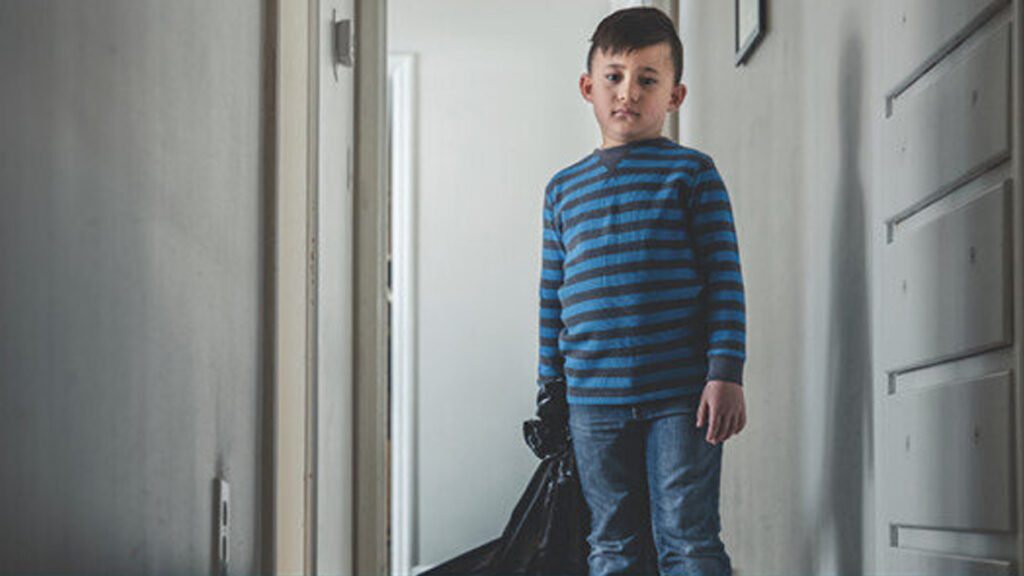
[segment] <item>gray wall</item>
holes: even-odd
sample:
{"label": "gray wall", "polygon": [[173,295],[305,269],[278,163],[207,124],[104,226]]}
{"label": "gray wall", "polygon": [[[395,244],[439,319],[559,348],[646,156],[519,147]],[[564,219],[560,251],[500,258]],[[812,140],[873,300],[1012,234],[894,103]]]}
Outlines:
{"label": "gray wall", "polygon": [[[732,4],[686,0],[681,7],[683,41],[687,44],[689,97],[681,118],[682,140],[712,153],[732,193],[747,287],[749,360],[745,387],[749,428],[725,446],[722,495],[723,537],[739,573],[883,573],[1013,573],[1021,559],[1021,431],[1010,424],[1021,419],[1021,395],[1013,393],[1021,364],[1021,272],[1019,191],[1020,157],[1011,135],[1021,133],[1019,2],[1006,0],[866,2],[768,2],[768,33],[746,67],[733,66]],[[888,91],[896,94],[886,115]]]}
{"label": "gray wall", "polygon": [[702,149],[714,156],[733,198],[748,301],[749,343],[745,391],[749,426],[724,446],[721,506],[724,541],[738,571],[753,574],[873,573],[872,404],[870,306],[872,236],[870,178],[875,165],[872,149],[882,98],[872,63],[881,61],[873,18],[874,2],[767,1],[769,32],[746,66],[733,66],[733,3],[686,0],[681,4],[681,34],[686,47],[689,95],[681,111],[681,141]]}
{"label": "gray wall", "polygon": [[232,484],[232,574],[259,571],[260,489],[261,348],[263,179],[261,174],[262,6],[258,0],[92,1],[4,0],[0,12],[0,318],[0,572],[129,573],[207,574],[213,570],[213,478],[223,474]]}
{"label": "gray wall", "polygon": [[416,142],[416,257],[417,283],[416,458],[413,565],[432,564],[499,535],[538,461],[523,442],[521,422],[534,414],[543,189],[553,172],[578,160],[601,144],[591,109],[578,93],[577,80],[584,67],[589,35],[609,9],[607,0],[543,1],[392,0],[388,7],[388,52],[413,52],[417,57]]}

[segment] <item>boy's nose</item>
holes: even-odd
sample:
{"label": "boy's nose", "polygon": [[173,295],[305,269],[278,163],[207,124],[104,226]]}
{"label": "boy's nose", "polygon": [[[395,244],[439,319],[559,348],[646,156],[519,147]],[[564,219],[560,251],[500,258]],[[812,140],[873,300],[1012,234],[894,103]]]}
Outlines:
{"label": "boy's nose", "polygon": [[621,90],[619,94],[619,98],[624,101],[628,99],[634,102],[638,100],[640,91],[639,86],[634,84],[630,83]]}

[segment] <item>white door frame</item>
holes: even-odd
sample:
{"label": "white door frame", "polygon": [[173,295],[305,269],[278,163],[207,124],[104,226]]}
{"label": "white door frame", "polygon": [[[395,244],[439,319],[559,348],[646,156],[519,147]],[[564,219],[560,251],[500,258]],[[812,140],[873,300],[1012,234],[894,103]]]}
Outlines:
{"label": "white door frame", "polygon": [[[276,192],[273,237],[275,254],[273,324],[273,414],[272,473],[266,478],[273,496],[271,525],[273,572],[282,574],[354,572],[354,497],[352,336],[352,166],[351,145],[346,152],[344,133],[328,129],[342,121],[341,130],[352,130],[351,98],[338,100],[331,54],[331,18],[353,18],[354,0],[268,0],[267,11],[273,11],[276,67],[274,71],[274,152]],[[354,87],[353,69],[338,69],[338,76]],[[327,159],[345,159],[346,167]],[[317,353],[329,347],[331,354]]]}
{"label": "white door frame", "polygon": [[311,572],[329,574],[354,572],[355,437],[354,296],[354,117],[355,79],[353,67],[335,62],[335,22],[355,21],[354,0],[316,0],[317,8],[313,28],[317,49],[312,60],[312,80],[317,83],[314,109],[315,159],[316,190],[313,195],[311,236],[316,268],[312,278],[310,337],[314,357],[311,390],[313,401],[309,415],[307,433],[312,453],[311,484],[313,538],[309,538]]}
{"label": "white door frame", "polygon": [[388,54],[388,97],[390,123],[392,255],[391,328],[392,371],[391,376],[392,399],[390,413],[392,428],[392,486],[393,490],[391,512],[392,540],[391,563],[393,574],[404,575],[414,573],[415,520],[414,516],[415,443],[416,367],[415,324],[416,314],[414,292],[416,281],[414,239],[416,235],[413,149],[415,134],[413,107],[415,100],[415,56],[411,54]]}
{"label": "white door frame", "polygon": [[386,2],[377,0],[355,0],[356,8],[355,188],[354,207],[355,260],[354,295],[355,314],[354,373],[355,504],[354,562],[356,574],[388,574],[388,496],[390,484],[388,462],[388,272],[387,261],[389,217],[388,206],[387,90],[386,33]]}
{"label": "white door frame", "polygon": [[273,574],[310,573],[309,548],[311,517],[309,490],[310,443],[308,439],[307,416],[310,412],[310,365],[314,358],[309,336],[309,299],[314,268],[310,238],[310,205],[316,182],[311,176],[312,157],[316,149],[312,128],[315,109],[310,99],[317,87],[311,76],[310,62],[316,47],[311,15],[316,13],[315,1],[273,0],[277,17],[275,87],[275,226],[274,233],[275,267],[274,272],[273,383],[273,477],[266,480],[273,485],[273,517],[267,520],[273,524]]}

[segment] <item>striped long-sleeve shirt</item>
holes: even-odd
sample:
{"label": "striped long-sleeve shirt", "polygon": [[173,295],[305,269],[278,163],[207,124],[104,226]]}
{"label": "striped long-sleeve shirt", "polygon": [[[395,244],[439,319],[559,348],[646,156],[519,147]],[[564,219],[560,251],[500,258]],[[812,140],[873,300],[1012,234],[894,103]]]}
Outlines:
{"label": "striped long-sleeve shirt", "polygon": [[598,150],[554,175],[545,189],[543,220],[543,260],[540,285],[540,347],[537,383],[565,378],[568,402],[574,404],[629,404],[677,396],[699,397],[707,380],[724,380],[742,384],[742,369],[745,358],[745,301],[737,242],[729,196],[710,156],[661,137]]}

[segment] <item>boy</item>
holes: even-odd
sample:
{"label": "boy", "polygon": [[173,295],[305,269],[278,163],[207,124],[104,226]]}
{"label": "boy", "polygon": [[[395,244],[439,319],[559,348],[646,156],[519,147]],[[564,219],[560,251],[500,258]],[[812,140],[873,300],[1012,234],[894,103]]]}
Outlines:
{"label": "boy", "polygon": [[612,13],[597,26],[579,87],[584,99],[591,103],[603,137],[602,147],[556,174],[545,189],[541,286],[539,386],[565,386],[568,422],[584,497],[591,513],[589,570],[592,575],[631,573],[644,569],[645,535],[652,535],[660,574],[731,575],[731,562],[719,537],[720,525],[718,506],[722,442],[746,426],[741,378],[745,352],[745,305],[737,243],[729,198],[711,157],[660,136],[666,115],[679,109],[687,92],[682,77],[682,46],[671,20],[655,8],[631,8]]}

